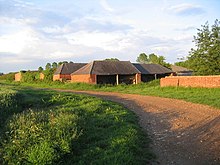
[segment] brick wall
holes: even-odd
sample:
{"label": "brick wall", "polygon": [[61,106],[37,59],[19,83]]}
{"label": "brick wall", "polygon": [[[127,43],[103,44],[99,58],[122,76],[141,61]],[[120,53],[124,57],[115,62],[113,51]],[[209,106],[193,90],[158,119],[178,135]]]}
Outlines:
{"label": "brick wall", "polygon": [[56,74],[58,75],[53,75],[53,81],[60,80],[60,74]]}
{"label": "brick wall", "polygon": [[166,77],[161,79],[160,81],[160,85],[161,87],[170,86],[174,86],[191,87],[204,87],[211,88],[220,87],[220,76],[169,76],[171,77]]}
{"label": "brick wall", "polygon": [[43,73],[40,73],[40,80],[43,80],[45,76],[44,75]]}
{"label": "brick wall", "polygon": [[81,82],[93,84],[96,84],[96,75],[84,74],[86,75],[71,75],[71,82]]}
{"label": "brick wall", "polygon": [[16,73],[15,76],[15,81],[21,81],[22,76],[20,72],[18,73]]}
{"label": "brick wall", "polygon": [[53,75],[53,81],[59,80],[62,81],[62,79],[71,80],[71,75],[57,74],[58,75]]}

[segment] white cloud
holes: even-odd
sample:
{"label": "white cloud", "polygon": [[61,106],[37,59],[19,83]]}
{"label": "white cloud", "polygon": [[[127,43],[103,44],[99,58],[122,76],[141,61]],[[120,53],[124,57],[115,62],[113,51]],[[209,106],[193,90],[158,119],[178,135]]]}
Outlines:
{"label": "white cloud", "polygon": [[14,24],[19,25],[25,25],[36,24],[38,21],[38,19],[34,18],[12,18],[8,17],[0,16],[0,24],[11,24],[16,25]]}
{"label": "white cloud", "polygon": [[167,10],[168,12],[180,15],[194,15],[201,14],[205,12],[203,8],[201,6],[192,4],[184,3],[185,4],[180,4],[168,7]]}
{"label": "white cloud", "polygon": [[31,46],[34,42],[38,40],[37,36],[36,36],[35,32],[28,28],[24,29],[21,29],[23,30],[17,32],[13,34],[5,35],[0,36],[0,43],[1,47],[0,48],[0,52],[16,53],[16,54],[20,53],[26,48]]}
{"label": "white cloud", "polygon": [[106,10],[110,12],[113,12],[115,10],[108,4],[107,0],[100,0],[100,3],[102,7]]}
{"label": "white cloud", "polygon": [[127,38],[126,34],[124,34],[119,32],[115,32],[105,33],[96,31],[90,32],[84,31],[81,31],[74,33],[65,36],[70,44],[77,45],[83,45],[87,47],[95,47],[100,48],[105,50],[114,51],[119,51],[126,48],[130,46],[129,38]]}
{"label": "white cloud", "polygon": [[61,59],[70,58],[74,56],[75,56],[73,52],[58,51],[54,52],[53,52],[49,54],[50,55],[45,58],[56,59]]}

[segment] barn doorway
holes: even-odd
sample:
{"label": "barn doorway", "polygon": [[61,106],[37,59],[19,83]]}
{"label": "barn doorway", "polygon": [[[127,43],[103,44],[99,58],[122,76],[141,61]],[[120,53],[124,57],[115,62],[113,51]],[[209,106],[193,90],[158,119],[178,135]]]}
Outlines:
{"label": "barn doorway", "polygon": [[97,75],[97,84],[110,84],[115,85],[116,83],[116,75]]}
{"label": "barn doorway", "polygon": [[130,74],[128,75],[119,75],[119,84],[135,84],[136,83],[136,79],[134,74]]}

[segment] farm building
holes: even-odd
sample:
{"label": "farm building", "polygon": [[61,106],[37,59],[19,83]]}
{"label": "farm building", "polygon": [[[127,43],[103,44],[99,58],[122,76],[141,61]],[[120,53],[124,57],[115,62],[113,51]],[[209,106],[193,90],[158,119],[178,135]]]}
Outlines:
{"label": "farm building", "polygon": [[191,76],[193,73],[193,71],[188,69],[184,67],[173,65],[171,65],[171,68],[174,73],[174,75],[179,76]]}
{"label": "farm building", "polygon": [[53,81],[60,80],[62,81],[63,79],[70,80],[71,80],[71,73],[75,72],[77,70],[86,65],[86,63],[74,63],[70,62],[72,63],[65,63],[59,66],[56,70],[53,76]]}
{"label": "farm building", "polygon": [[144,82],[152,81],[152,80],[157,79],[164,78],[162,77],[169,76],[172,72],[173,74],[173,71],[165,67],[158,64],[154,64],[134,63],[133,65],[140,71],[141,75],[141,81]]}
{"label": "farm building", "polygon": [[123,83],[128,84],[136,84],[140,82],[141,78],[140,71],[135,68],[130,61],[93,61],[71,74],[71,82],[82,82],[94,84],[119,84]]}

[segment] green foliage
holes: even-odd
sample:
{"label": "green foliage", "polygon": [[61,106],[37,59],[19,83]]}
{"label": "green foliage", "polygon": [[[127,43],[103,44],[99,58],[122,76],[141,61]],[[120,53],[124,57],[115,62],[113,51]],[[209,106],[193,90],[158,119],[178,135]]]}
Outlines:
{"label": "green foliage", "polygon": [[9,88],[10,89],[6,88],[2,88],[1,86],[0,91],[0,115],[1,113],[0,118],[1,120],[2,114],[6,109],[9,110],[17,106],[15,106],[17,102],[16,100],[17,98],[17,92]]}
{"label": "green foliage", "polygon": [[183,67],[188,68],[190,68],[190,65],[188,60],[184,61],[174,63],[174,65]]}
{"label": "green foliage", "polygon": [[146,53],[142,53],[138,56],[136,61],[142,63],[151,64],[149,63],[155,64],[159,64],[166,67],[170,67],[170,64],[165,62],[165,57],[163,56],[158,56],[153,53],[148,55],[144,54]]}
{"label": "green foliage", "polygon": [[138,125],[137,119],[134,114],[121,106],[114,103],[91,97],[80,95],[37,90],[39,91],[19,89],[23,99],[18,102],[23,112],[11,114],[6,123],[1,125],[5,128],[0,128],[0,164],[88,164],[143,164],[150,159],[154,158],[154,155],[146,148],[148,141]]}
{"label": "green foliage", "polygon": [[58,67],[58,64],[55,62],[52,63],[52,68],[55,69]]}
{"label": "green foliage", "polygon": [[119,59],[115,58],[109,58],[105,59],[105,61],[119,61]]}
{"label": "green foliage", "polygon": [[142,63],[149,63],[149,59],[147,55],[144,53],[142,53],[138,56],[136,61]]}
{"label": "green foliage", "polygon": [[51,64],[49,63],[47,63],[45,67],[45,70],[50,70],[51,68]]}
{"label": "green foliage", "polygon": [[43,71],[43,67],[40,66],[38,69],[38,73],[39,71],[40,73]]}
{"label": "green foliage", "polygon": [[0,80],[5,80],[10,82],[14,81],[15,77],[15,73],[7,73],[9,74],[5,74],[0,76]]}
{"label": "green foliage", "polygon": [[52,81],[53,79],[54,69],[48,69],[43,71],[44,77],[44,81],[49,82],[47,81]]}
{"label": "green foliage", "polygon": [[39,77],[39,72],[30,71],[26,71],[28,72],[22,73],[21,83],[22,82],[33,82],[37,80],[38,78],[39,80],[40,75]]}
{"label": "green foliage", "polygon": [[69,153],[71,145],[71,141],[77,138],[77,116],[66,111],[58,112],[60,111],[49,110],[45,109],[41,110],[37,109],[30,109],[19,114],[14,115],[6,127],[8,131],[5,138],[7,142],[3,143],[4,153],[4,161],[10,164],[14,164],[18,163],[27,164],[29,163],[34,164],[51,164],[55,160],[59,158],[62,154]]}
{"label": "green foliage", "polygon": [[211,25],[211,30],[207,21],[205,25],[202,25],[202,29],[198,29],[198,31],[197,36],[194,36],[194,40],[196,48],[195,49],[191,49],[188,59],[189,65],[190,63],[190,68],[194,70],[197,75],[219,75],[220,73],[220,21],[216,20],[214,24],[215,25]]}

